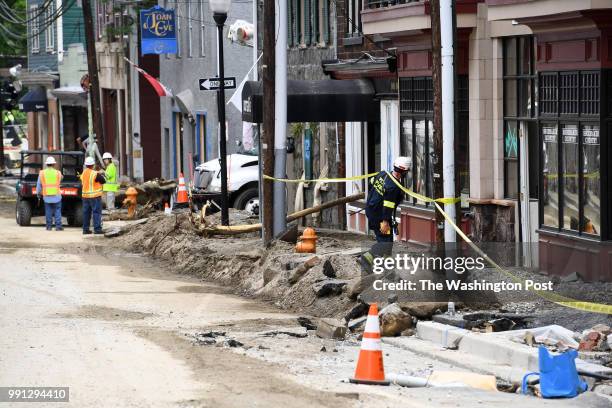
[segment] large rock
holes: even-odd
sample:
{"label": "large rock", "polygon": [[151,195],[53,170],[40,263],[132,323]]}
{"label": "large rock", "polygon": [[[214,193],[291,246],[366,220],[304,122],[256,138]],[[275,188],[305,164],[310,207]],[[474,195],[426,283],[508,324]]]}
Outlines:
{"label": "large rock", "polygon": [[431,319],[433,315],[438,312],[446,312],[448,305],[446,302],[400,302],[399,305],[401,309],[413,316],[414,316],[420,319]]}
{"label": "large rock", "polygon": [[367,276],[361,276],[353,279],[348,283],[347,290],[348,295],[350,299],[355,299],[365,290],[372,285],[375,279],[380,279],[379,275],[372,274]]}
{"label": "large rock", "polygon": [[328,259],[324,261],[323,268],[323,274],[329,278],[336,278],[336,272],[330,260]]}
{"label": "large rock", "polygon": [[412,317],[407,313],[402,310],[398,304],[394,303],[385,307],[379,312],[379,316],[381,327],[381,336],[388,337],[399,336],[403,331],[412,327],[413,323]]}
{"label": "large rock", "polygon": [[312,257],[307,260],[295,270],[289,279],[290,284],[294,284],[309,270],[320,263],[320,258],[316,256]]}
{"label": "large rock", "polygon": [[331,339],[344,340],[346,335],[347,329],[346,325],[341,320],[327,318],[323,318],[319,320],[317,327],[316,335],[321,338]]}
{"label": "large rock", "polygon": [[342,293],[343,289],[347,284],[347,282],[343,280],[333,279],[327,279],[329,280],[324,280],[314,283],[312,287],[317,297],[323,297],[333,295],[338,295]]}

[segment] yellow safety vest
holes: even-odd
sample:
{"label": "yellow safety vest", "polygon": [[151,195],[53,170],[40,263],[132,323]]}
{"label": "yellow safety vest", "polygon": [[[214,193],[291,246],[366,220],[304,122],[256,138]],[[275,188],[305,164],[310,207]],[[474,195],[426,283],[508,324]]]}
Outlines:
{"label": "yellow safety vest", "polygon": [[57,170],[53,168],[47,168],[40,171],[39,175],[41,180],[42,194],[44,196],[54,196],[60,194],[60,185],[62,177],[61,173]]}
{"label": "yellow safety vest", "polygon": [[103,191],[113,192],[117,192],[119,188],[117,181],[117,170],[115,165],[111,162],[106,168],[105,174],[106,176],[106,182],[103,186]]}
{"label": "yellow safety vest", "polygon": [[81,176],[82,188],[82,198],[94,198],[102,196],[102,184],[96,181],[96,178],[98,173],[90,168],[86,168]]}

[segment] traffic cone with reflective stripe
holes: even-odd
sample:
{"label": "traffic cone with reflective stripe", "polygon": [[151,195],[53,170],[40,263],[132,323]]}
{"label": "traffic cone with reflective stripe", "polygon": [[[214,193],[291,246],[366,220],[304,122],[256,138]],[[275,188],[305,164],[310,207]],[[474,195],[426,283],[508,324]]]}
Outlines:
{"label": "traffic cone with reflective stripe", "polygon": [[378,385],[389,385],[390,382],[385,379],[382,350],[381,347],[381,339],[377,304],[373,303],[370,307],[363,335],[360,353],[354,376],[349,382],[356,383]]}
{"label": "traffic cone with reflective stripe", "polygon": [[184,204],[188,202],[188,196],[184,178],[182,171],[179,175],[179,182],[177,194],[176,204]]}

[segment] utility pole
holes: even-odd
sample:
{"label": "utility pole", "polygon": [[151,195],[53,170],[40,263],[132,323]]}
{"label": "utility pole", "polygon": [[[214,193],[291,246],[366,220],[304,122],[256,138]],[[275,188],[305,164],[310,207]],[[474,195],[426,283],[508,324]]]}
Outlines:
{"label": "utility pole", "polygon": [[[454,10],[454,0],[440,0],[440,28],[441,44],[442,100],[443,154],[443,191],[445,197],[456,197],[455,174],[455,78],[454,55],[454,20],[453,16]],[[445,221],[445,242],[456,242],[456,231],[449,221]],[[444,210],[452,221],[456,223],[456,207],[455,203],[444,204]]]}
{"label": "utility pole", "polygon": [[[442,123],[442,109],[441,46],[440,17],[440,0],[430,0],[430,6],[432,49],[432,71],[433,93],[433,136],[434,152],[433,163],[434,167],[433,194],[433,198],[438,198],[443,197],[444,190],[442,177],[443,171],[443,146]],[[445,220],[442,214],[436,210],[435,212],[436,234],[436,242],[440,249],[445,241],[444,230],[444,224]]]}
{"label": "utility pole", "polygon": [[[274,149],[275,131],[274,127],[275,105],[275,20],[275,0],[264,0],[263,35],[263,64],[262,69],[263,91],[263,123],[264,127],[262,143],[263,169],[264,174],[269,175],[274,174]],[[261,206],[263,211],[263,233],[264,243],[267,245],[273,238],[274,213],[273,208],[273,182],[264,178],[263,187],[263,205]]]}
{"label": "utility pole", "polygon": [[[98,70],[97,57],[95,48],[94,27],[90,0],[82,0],[82,5],[84,25],[87,59],[88,63],[89,91],[91,102],[93,124],[93,128],[96,135],[100,152],[105,152],[104,145],[104,132],[102,118],[100,95],[100,89],[98,77]],[[90,144],[93,141],[89,140]]]}
{"label": "utility pole", "polygon": [[[286,174],[286,161],[287,157],[286,142],[287,118],[287,38],[288,34],[287,19],[287,11],[288,1],[284,0],[276,2],[276,30],[277,34],[275,54],[275,102],[274,109],[275,115],[274,160],[274,178],[285,178]],[[274,226],[273,230],[274,236],[277,236],[286,230],[286,187],[284,183],[275,180],[274,185]]]}

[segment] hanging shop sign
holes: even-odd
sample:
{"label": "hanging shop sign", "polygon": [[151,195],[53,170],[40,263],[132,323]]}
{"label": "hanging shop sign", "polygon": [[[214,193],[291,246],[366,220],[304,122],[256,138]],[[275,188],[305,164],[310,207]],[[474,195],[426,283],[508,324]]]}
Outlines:
{"label": "hanging shop sign", "polygon": [[175,10],[168,10],[159,6],[155,6],[149,9],[140,11],[141,47],[141,54],[177,54],[176,24]]}

